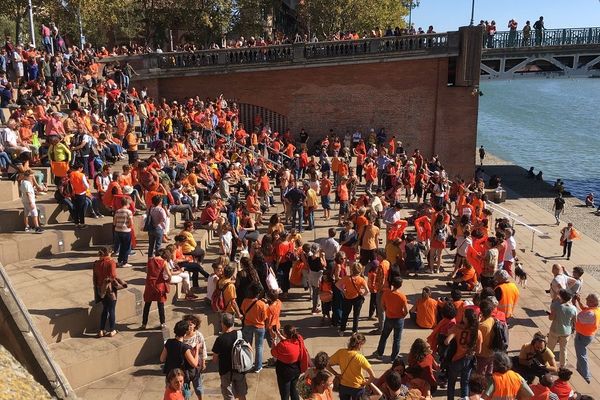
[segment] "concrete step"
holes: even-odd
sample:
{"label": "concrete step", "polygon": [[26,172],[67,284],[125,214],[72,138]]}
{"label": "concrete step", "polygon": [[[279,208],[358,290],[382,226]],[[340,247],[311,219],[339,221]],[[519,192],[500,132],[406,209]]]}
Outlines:
{"label": "concrete step", "polygon": [[19,199],[19,188],[17,183],[9,180],[2,179],[0,182],[0,202],[10,202]]}
{"label": "concrete step", "polygon": [[[165,340],[172,336],[172,330],[175,323],[181,319],[182,314],[169,312],[168,314],[171,318],[167,320],[167,327],[162,330],[154,329],[142,331],[138,330],[141,318],[137,317],[121,321],[117,325],[118,334],[114,337],[97,339],[93,336],[74,338],[50,345],[51,352],[65,374],[71,385],[75,389],[134,366],[157,362]],[[149,327],[158,326],[156,311],[151,314]],[[208,346],[212,346],[214,333],[209,334],[203,332]],[[201,315],[197,315],[202,320],[201,327],[209,320]]]}
{"label": "concrete step", "polygon": [[47,227],[40,235],[28,232],[1,233],[0,238],[0,262],[5,265],[36,258],[60,254],[66,251],[88,249],[92,246],[112,244],[112,220],[105,218],[99,220],[89,220],[89,225],[85,228],[76,230],[73,224],[64,224]]}

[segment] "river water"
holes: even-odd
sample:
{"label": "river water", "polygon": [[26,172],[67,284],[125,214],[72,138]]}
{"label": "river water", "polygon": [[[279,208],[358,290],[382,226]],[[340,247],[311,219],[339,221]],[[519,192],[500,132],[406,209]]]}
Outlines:
{"label": "river water", "polygon": [[481,89],[484,94],[480,99],[478,130],[478,142],[496,156],[528,169],[533,165],[536,171],[543,170],[544,181],[553,182],[558,178],[565,180],[565,189],[583,200],[588,192],[594,192],[598,197],[600,189],[600,79],[591,79],[541,79],[482,82]]}

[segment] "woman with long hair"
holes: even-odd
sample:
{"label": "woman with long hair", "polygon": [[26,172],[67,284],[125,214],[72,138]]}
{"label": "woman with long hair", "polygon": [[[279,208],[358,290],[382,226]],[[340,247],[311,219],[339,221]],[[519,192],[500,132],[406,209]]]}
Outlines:
{"label": "woman with long hair", "polygon": [[430,386],[433,393],[437,387],[437,383],[434,371],[439,369],[439,367],[433,356],[431,348],[427,341],[421,338],[417,338],[413,343],[408,354],[408,367],[420,367],[422,371],[421,376]]}
{"label": "woman with long hair", "polygon": [[361,275],[363,270],[363,266],[359,262],[355,262],[350,269],[351,275],[343,277],[336,283],[336,287],[340,290],[343,296],[342,305],[342,317],[340,323],[339,332],[340,336],[343,336],[347,323],[350,312],[353,311],[352,333],[356,333],[358,329],[358,325],[360,313],[365,296],[369,293],[367,282]]}
{"label": "woman with long hair", "polygon": [[[369,383],[374,382],[376,378],[369,362],[361,352],[366,340],[365,335],[358,333],[354,333],[350,338],[347,347],[338,350],[330,357],[327,369],[339,379],[339,390],[340,400],[356,400],[361,399],[366,387]],[[365,379],[363,375],[363,369],[368,373],[369,378]],[[332,368],[339,365],[340,373]]]}
{"label": "woman with long hair", "polygon": [[146,329],[151,303],[155,300],[157,303],[161,327],[164,327],[165,321],[165,315],[164,304],[167,299],[167,295],[169,291],[169,284],[171,277],[171,273],[167,263],[171,256],[170,252],[165,249],[161,249],[156,252],[156,255],[148,260],[146,270],[147,275],[146,277],[144,293],[143,294],[144,304],[141,330]]}
{"label": "woman with long hair", "polygon": [[277,343],[271,350],[271,354],[276,360],[275,366],[276,370],[277,382],[280,394],[281,400],[299,400],[299,395],[296,385],[301,372],[300,368],[301,360],[305,353],[305,348],[303,338],[298,332],[297,328],[289,324],[284,326],[282,331],[279,330],[275,331]]}
{"label": "woman with long hair", "polygon": [[246,297],[251,284],[257,284],[261,289],[261,297],[264,292],[264,288],[261,283],[258,273],[249,257],[242,257],[240,260],[240,270],[237,275],[235,283],[236,289],[238,296],[236,300],[240,306],[242,302]]}
{"label": "woman with long hair", "polygon": [[[106,336],[111,337],[118,333],[115,329],[116,314],[115,313],[117,298],[117,290],[121,288],[126,288],[127,284],[121,281],[117,276],[117,263],[112,257],[112,250],[108,247],[103,247],[98,251],[99,259],[93,263],[93,277],[94,291],[97,303],[102,302],[103,307],[100,319],[100,329],[97,336],[100,337]],[[109,326],[108,332],[104,330],[108,318]]]}
{"label": "woman with long hair", "polygon": [[442,253],[443,249],[446,248],[446,239],[448,236],[448,231],[449,215],[443,210],[437,214],[432,228],[430,249],[429,256],[429,267],[431,273],[438,273],[441,271]]}
{"label": "woman with long hair", "polygon": [[466,309],[461,323],[451,328],[445,340],[445,344],[449,345],[453,340],[455,345],[456,349],[448,370],[448,379],[447,396],[448,400],[454,399],[456,381],[460,377],[461,398],[467,397],[469,393],[469,389],[468,384],[470,375],[475,365],[475,354],[481,353],[482,339],[482,334],[479,330],[479,323],[478,318],[473,309]]}

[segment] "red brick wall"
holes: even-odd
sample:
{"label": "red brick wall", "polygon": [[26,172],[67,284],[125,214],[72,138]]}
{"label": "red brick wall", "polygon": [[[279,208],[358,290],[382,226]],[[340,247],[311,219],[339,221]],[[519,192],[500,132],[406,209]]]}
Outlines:
{"label": "red brick wall", "polygon": [[342,135],[348,130],[358,129],[365,133],[371,128],[385,127],[389,137],[393,134],[401,139],[409,151],[418,147],[427,156],[437,153],[452,174],[459,173],[465,176],[471,176],[474,166],[473,152],[475,148],[478,105],[478,96],[471,96],[471,88],[447,87],[448,60],[444,58],[324,66],[320,67],[270,70],[164,78],[137,82],[138,86],[146,85],[152,95],[174,99],[182,99],[189,96],[214,97],[223,92],[225,98],[237,99],[241,102],[259,105],[287,116],[289,126],[296,135],[302,127],[315,139],[327,134],[330,128]]}

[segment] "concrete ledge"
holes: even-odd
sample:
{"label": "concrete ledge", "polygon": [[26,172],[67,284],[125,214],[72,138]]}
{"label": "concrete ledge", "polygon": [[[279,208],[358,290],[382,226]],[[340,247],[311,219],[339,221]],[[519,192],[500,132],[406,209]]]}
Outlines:
{"label": "concrete ledge", "polygon": [[0,180],[0,202],[10,202],[19,199],[19,191],[17,183],[9,180]]}

